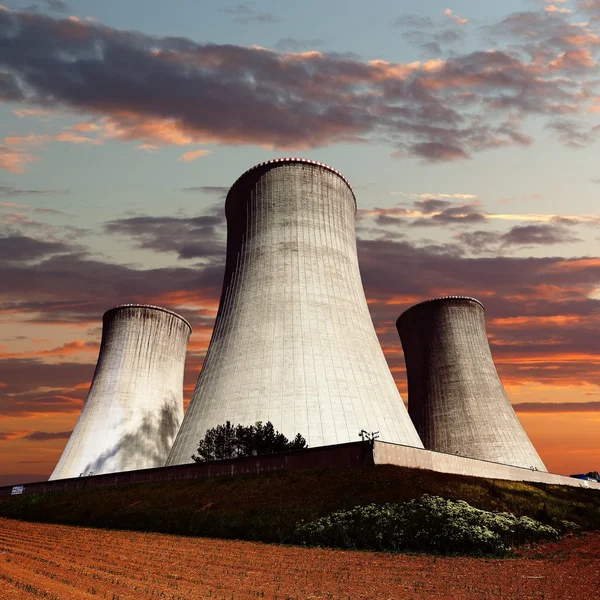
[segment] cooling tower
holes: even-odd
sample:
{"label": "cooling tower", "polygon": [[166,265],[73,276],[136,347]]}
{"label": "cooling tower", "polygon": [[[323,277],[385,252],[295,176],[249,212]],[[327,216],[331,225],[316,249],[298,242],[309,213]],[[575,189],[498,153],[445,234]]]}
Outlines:
{"label": "cooling tower", "polygon": [[183,378],[185,358],[191,327],[183,318],[172,312],[158,307],[139,305],[125,305],[110,309],[104,315],[101,347],[92,383],[78,421],[50,480],[89,475],[164,466],[183,416]]}
{"label": "cooling tower", "polygon": [[358,267],[355,233],[356,200],[348,182],[339,172],[326,165],[305,159],[285,158],[259,164],[242,175],[228,191],[225,208],[228,228],[226,266],[222,294],[212,338],[192,400],[166,464],[189,463],[207,429],[228,421],[245,425],[267,420],[288,437],[300,432],[311,447],[359,440],[359,430],[379,431],[382,440],[423,447],[404,407],[378,341],[368,309]]}
{"label": "cooling tower", "polygon": [[408,382],[409,412],[426,449],[511,465],[547,471],[518,419],[505,392],[494,364],[487,336],[483,305],[471,297],[446,297],[426,301],[411,307],[400,316],[397,323],[406,362]]}

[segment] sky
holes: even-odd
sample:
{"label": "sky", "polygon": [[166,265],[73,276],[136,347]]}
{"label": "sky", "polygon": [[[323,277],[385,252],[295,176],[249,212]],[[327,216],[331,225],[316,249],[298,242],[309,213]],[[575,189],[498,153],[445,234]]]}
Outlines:
{"label": "sky", "polygon": [[420,301],[442,295],[469,295],[484,302],[491,348],[501,378],[520,419],[550,471],[566,474],[600,470],[600,347],[599,166],[600,106],[600,0],[533,0],[428,2],[335,0],[292,3],[267,0],[240,3],[221,0],[125,1],[6,0],[0,11],[0,484],[46,479],[56,464],[83,405],[98,355],[102,314],[115,304],[151,303],[177,311],[193,325],[186,366],[185,399],[187,407],[210,339],[220,293],[225,255],[224,197],[230,185],[252,165],[278,156],[299,156],[330,164],[350,179],[358,198],[357,235],[362,278],[376,329],[403,398],[407,402],[405,365],[394,322],[403,310]]}

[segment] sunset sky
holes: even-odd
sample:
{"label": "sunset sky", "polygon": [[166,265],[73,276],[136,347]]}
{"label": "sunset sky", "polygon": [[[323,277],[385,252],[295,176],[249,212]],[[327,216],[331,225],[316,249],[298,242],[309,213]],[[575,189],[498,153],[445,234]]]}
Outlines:
{"label": "sunset sky", "polygon": [[118,1],[6,0],[0,16],[0,484],[45,479],[52,470],[77,419],[91,381],[99,348],[102,312],[119,303],[151,303],[178,311],[194,326],[186,364],[185,397],[189,401],[210,338],[221,287],[226,229],[223,211],[225,193],[236,178],[253,164],[279,156],[300,156],[331,164],[348,178],[356,191],[359,258],[368,302],[384,350],[405,402],[407,398],[404,363],[394,320],[415,302],[442,295],[471,295],[484,302],[493,355],[509,397],[548,469],[562,474],[600,470],[600,263],[598,227],[600,223],[600,0],[438,1],[346,0],[230,3],[224,0]]}

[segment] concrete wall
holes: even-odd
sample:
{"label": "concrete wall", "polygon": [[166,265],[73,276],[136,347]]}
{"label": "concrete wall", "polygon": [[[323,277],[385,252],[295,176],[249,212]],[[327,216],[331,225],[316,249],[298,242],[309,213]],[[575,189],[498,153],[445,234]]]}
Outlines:
{"label": "concrete wall", "polygon": [[378,465],[387,464],[405,467],[429,470],[452,474],[514,481],[537,482],[541,483],[600,489],[599,483],[577,479],[565,476],[508,465],[437,452],[398,445],[379,442],[375,442],[374,449],[374,463]]}
{"label": "concrete wall", "polygon": [[[265,456],[216,461],[208,463],[190,464],[76,478],[24,484],[22,494],[46,493],[57,491],[154,482],[162,482],[257,474],[280,471],[315,468],[335,468],[368,467],[387,464],[416,469],[430,470],[459,475],[582,487],[600,490],[600,484],[548,473],[440,453],[412,447],[382,442],[358,442],[281,453]],[[12,496],[13,486],[0,487],[0,496]]]}
{"label": "concrete wall", "polygon": [[[367,441],[347,444],[280,453],[266,456],[224,460],[207,463],[191,464],[140,470],[118,473],[42,482],[23,484],[23,494],[45,493],[58,491],[134,484],[141,483],[200,479],[255,474],[311,468],[341,468],[374,466],[372,447]],[[0,496],[11,496],[13,486],[0,487]]]}
{"label": "concrete wall", "polygon": [[174,313],[158,307],[127,305],[109,310],[104,314],[102,340],[96,371],[78,422],[52,475],[51,480],[75,477],[92,472],[97,474],[164,466],[183,416],[183,377],[186,352],[191,329],[186,321]]}
{"label": "concrete wall", "polygon": [[376,336],[364,294],[358,266],[355,233],[355,197],[345,178],[329,167],[297,159],[286,159],[256,166],[241,177],[230,189],[226,202],[228,232],[226,268],[222,296],[211,342],[193,397],[167,463],[171,465],[189,462],[206,430],[225,422],[247,424],[269,420],[289,438],[300,432],[311,447],[355,441],[361,429],[380,432],[381,437],[392,441],[422,447],[420,440],[406,412]]}
{"label": "concrete wall", "polygon": [[397,322],[407,367],[409,413],[426,448],[453,455],[468,456],[474,458],[546,471],[544,464],[530,441],[509,401],[498,375],[491,353],[486,331],[483,305],[473,298],[448,297],[430,300],[411,307],[401,315]]}

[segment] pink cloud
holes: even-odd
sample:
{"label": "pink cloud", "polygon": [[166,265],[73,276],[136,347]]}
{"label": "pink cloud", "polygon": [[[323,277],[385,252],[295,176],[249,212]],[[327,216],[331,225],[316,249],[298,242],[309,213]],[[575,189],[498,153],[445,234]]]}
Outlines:
{"label": "pink cloud", "polygon": [[193,161],[198,158],[210,154],[210,150],[202,149],[200,150],[192,151],[184,153],[179,159],[179,160],[187,162]]}
{"label": "pink cloud", "polygon": [[553,4],[549,4],[551,5],[545,7],[545,12],[550,14],[554,13],[561,14],[570,14],[574,11],[565,7],[558,7]]}
{"label": "pink cloud", "polygon": [[591,50],[581,49],[579,50],[570,50],[560,54],[558,58],[550,62],[549,67],[556,70],[574,70],[580,68],[591,68],[596,66],[597,64],[593,58]]}
{"label": "pink cloud", "polygon": [[457,23],[462,25],[468,23],[468,19],[466,18],[461,17],[453,13],[453,11],[449,8],[447,8],[444,12],[443,14],[451,20]]}
{"label": "pink cloud", "polygon": [[30,134],[26,136],[7,136],[4,140],[5,144],[10,144],[16,146],[37,146],[44,145],[51,142],[60,142],[80,144],[101,144],[102,140],[79,135],[69,132],[63,132],[56,134],[44,134],[40,135],[34,134]]}
{"label": "pink cloud", "polygon": [[24,153],[14,149],[4,146],[0,146],[0,167],[12,173],[22,173],[27,165],[35,161],[36,157],[30,154]]}

